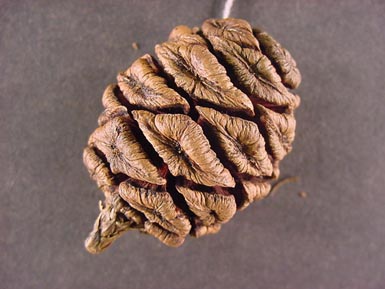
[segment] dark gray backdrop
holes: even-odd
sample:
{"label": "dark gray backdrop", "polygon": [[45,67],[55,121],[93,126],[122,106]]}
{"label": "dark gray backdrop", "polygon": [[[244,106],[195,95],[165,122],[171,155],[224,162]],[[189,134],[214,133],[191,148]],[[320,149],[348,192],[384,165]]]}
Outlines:
{"label": "dark gray backdrop", "polygon": [[[144,53],[153,52],[154,45],[165,40],[173,26],[178,24],[199,25],[204,19],[219,16],[224,1],[1,1],[0,5],[0,151],[1,179],[0,238],[0,288],[7,288],[324,288],[385,288],[385,174],[384,122],[385,8],[384,1],[235,1],[231,16],[245,19],[267,30],[292,52],[303,74],[303,82],[298,92],[302,97],[302,104],[297,113],[298,128],[293,153],[282,163],[282,176],[297,175],[301,177],[300,183],[286,186],[274,197],[253,205],[225,225],[219,234],[197,239],[188,239],[182,248],[168,249],[152,237],[128,232],[103,254],[96,256],[88,254],[83,248],[83,240],[90,230],[98,212],[97,203],[102,196],[88,176],[81,159],[82,150],[101,110],[101,95],[106,85],[114,81],[117,72],[129,66],[132,61]],[[140,50],[136,51],[130,46],[133,41],[139,42]],[[308,192],[308,198],[298,198],[298,191]]]}

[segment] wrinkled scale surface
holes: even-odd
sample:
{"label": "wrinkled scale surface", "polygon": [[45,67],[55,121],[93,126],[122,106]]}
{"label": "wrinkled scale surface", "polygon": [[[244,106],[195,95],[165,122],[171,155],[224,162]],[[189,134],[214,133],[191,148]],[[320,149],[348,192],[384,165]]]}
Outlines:
{"label": "wrinkled scale surface", "polygon": [[92,253],[100,253],[125,232],[135,229],[155,237],[168,246],[177,247],[183,243],[187,235],[197,237],[218,232],[223,224],[232,219],[236,212],[269,195],[271,188],[270,182],[279,177],[279,163],[291,150],[295,135],[295,123],[294,111],[300,103],[299,97],[290,90],[299,87],[301,76],[292,55],[267,33],[251,26],[246,20],[229,18],[225,19],[208,19],[199,27],[176,26],[166,42],[155,46],[156,57],[146,54],[135,61],[126,71],[118,73],[117,82],[107,86],[102,98],[103,110],[98,119],[98,127],[91,135],[83,154],[83,161],[90,175],[105,196],[105,200],[99,204],[100,212],[85,243],[87,250]]}

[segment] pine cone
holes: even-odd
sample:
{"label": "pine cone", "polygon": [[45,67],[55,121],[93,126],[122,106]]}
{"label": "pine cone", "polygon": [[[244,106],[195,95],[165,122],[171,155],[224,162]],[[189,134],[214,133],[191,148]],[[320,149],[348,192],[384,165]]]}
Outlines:
{"label": "pine cone", "polygon": [[102,100],[105,109],[98,119],[99,126],[92,134],[84,151],[84,162],[91,176],[105,195],[104,204],[100,203],[100,213],[85,244],[88,251],[94,254],[102,251],[124,232],[131,228],[155,236],[168,246],[181,246],[187,234],[198,237],[219,231],[222,224],[230,220],[237,210],[245,209],[251,202],[267,197],[271,187],[269,182],[279,176],[279,161],[290,152],[295,133],[295,121],[293,112],[300,102],[299,97],[288,90],[298,87],[301,78],[295,62],[289,53],[267,33],[251,28],[248,22],[238,19],[209,19],[204,22],[201,29],[179,26],[173,29],[167,42],[158,45],[154,48],[159,61],[147,54],[138,59],[124,72],[118,73],[117,84],[110,84],[105,91]]}

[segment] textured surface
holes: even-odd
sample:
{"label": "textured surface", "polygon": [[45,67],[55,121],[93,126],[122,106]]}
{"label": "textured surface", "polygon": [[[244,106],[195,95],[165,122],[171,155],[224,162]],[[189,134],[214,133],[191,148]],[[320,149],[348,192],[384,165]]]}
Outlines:
{"label": "textured surface", "polygon": [[[95,129],[95,118],[102,110],[100,98],[105,86],[115,80],[117,70],[123,70],[138,57],[152,51],[154,45],[163,41],[173,26],[180,24],[197,25],[207,18],[220,16],[221,2],[201,1],[197,4],[192,2],[168,1],[166,5],[158,1],[122,1],[113,5],[99,2],[92,6],[86,1],[36,1],[25,4],[1,1],[0,61],[2,69],[0,80],[1,159],[2,173],[0,224],[3,233],[0,239],[0,278],[3,288],[104,288],[236,288],[383,288],[385,283],[385,226],[384,131],[385,111],[383,107],[385,37],[383,32],[385,7],[382,1],[269,1],[235,1],[231,16],[243,18],[264,29],[286,46],[295,58],[304,77],[298,92],[303,97],[296,116],[298,123],[293,152],[282,162],[281,175],[293,174],[301,177],[300,183],[283,187],[275,197],[255,204],[241,212],[221,229],[221,233],[196,240],[187,240],[179,250],[166,248],[155,239],[139,234],[126,234],[104,254],[94,257],[83,250],[83,238],[98,211],[96,205],[101,196],[82,165],[81,152],[88,136]],[[298,191],[307,191],[308,197],[304,199],[297,196]],[[140,50],[136,51],[130,46],[133,41],[139,42]]]}
{"label": "textured surface", "polygon": [[[279,178],[279,163],[292,149],[296,124],[294,113],[300,102],[299,96],[293,94],[289,89],[298,87],[301,81],[301,75],[291,54],[266,32],[252,27],[246,20],[233,18],[210,18],[194,28],[183,25],[174,26],[166,42],[155,45],[155,51],[159,61],[149,54],[140,57],[124,72],[118,72],[117,83],[108,85],[102,97],[104,109],[98,120],[99,126],[91,135],[83,154],[84,165],[105,196],[93,228],[85,243],[86,249],[92,253],[100,253],[125,230],[136,229],[156,237],[166,245],[176,247],[182,244],[187,234],[197,237],[218,232],[222,224],[229,221],[237,209],[242,210],[256,200],[260,200],[269,193],[270,182]],[[139,223],[125,213],[127,210],[144,221]],[[106,211],[112,211],[108,221],[104,222]],[[115,228],[113,218],[117,220]]]}

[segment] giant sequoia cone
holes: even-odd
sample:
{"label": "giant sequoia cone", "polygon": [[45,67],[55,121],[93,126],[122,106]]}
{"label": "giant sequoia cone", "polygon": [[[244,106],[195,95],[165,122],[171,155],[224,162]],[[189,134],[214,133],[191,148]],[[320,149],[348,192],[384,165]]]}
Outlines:
{"label": "giant sequoia cone", "polygon": [[99,126],[92,134],[84,151],[84,162],[91,176],[105,195],[105,201],[100,203],[100,213],[85,244],[89,252],[98,253],[107,247],[119,236],[131,228],[154,236],[167,245],[180,246],[188,234],[198,237],[219,231],[221,225],[231,219],[237,210],[244,209],[252,202],[264,198],[270,191],[270,181],[279,176],[279,163],[290,150],[295,134],[295,121],[293,111],[300,103],[299,97],[288,90],[298,87],[301,77],[295,62],[287,50],[266,33],[250,27],[248,22],[238,19],[209,19],[199,28],[177,27],[173,29],[167,42],[157,45],[155,51],[159,61],[147,54],[138,59],[124,72],[118,73],[117,84],[111,84],[106,88],[102,100],[105,109],[98,119]]}

